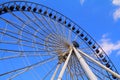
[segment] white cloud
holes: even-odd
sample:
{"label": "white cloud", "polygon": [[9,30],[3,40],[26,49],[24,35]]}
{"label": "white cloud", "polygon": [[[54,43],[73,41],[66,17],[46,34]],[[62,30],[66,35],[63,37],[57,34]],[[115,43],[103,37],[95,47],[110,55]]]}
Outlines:
{"label": "white cloud", "polygon": [[116,10],[113,14],[114,20],[116,20],[120,19],[120,8],[116,9]]}
{"label": "white cloud", "polygon": [[113,17],[115,21],[116,20],[120,19],[120,0],[112,0],[112,4],[118,7],[113,13]]}
{"label": "white cloud", "polygon": [[120,0],[113,0],[112,3],[113,5],[120,6]]}
{"label": "white cloud", "polygon": [[114,51],[117,51],[117,54],[120,54],[120,41],[115,42],[115,43],[111,41],[112,40],[106,37],[108,36],[103,35],[101,40],[100,41],[101,46],[105,52],[109,55],[110,54]]}
{"label": "white cloud", "polygon": [[80,4],[82,5],[83,4],[85,0],[80,0]]}

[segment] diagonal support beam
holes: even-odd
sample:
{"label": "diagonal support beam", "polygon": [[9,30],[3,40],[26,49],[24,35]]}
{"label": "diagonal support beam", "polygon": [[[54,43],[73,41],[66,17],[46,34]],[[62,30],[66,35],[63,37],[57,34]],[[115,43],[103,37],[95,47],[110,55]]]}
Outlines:
{"label": "diagonal support beam", "polygon": [[75,54],[77,57],[81,65],[81,66],[85,72],[87,76],[90,80],[97,80],[97,78],[90,68],[89,67],[85,60],[84,59],[75,47],[73,47]]}
{"label": "diagonal support beam", "polygon": [[98,65],[102,68],[104,69],[116,77],[120,79],[120,75],[116,73],[102,64],[96,60],[85,53],[78,49],[76,50],[80,51],[78,52],[85,56]]}
{"label": "diagonal support beam", "polygon": [[59,75],[57,80],[62,80],[62,77],[68,64],[68,62],[71,56],[72,52],[73,49],[71,49],[67,58],[65,62]]}
{"label": "diagonal support beam", "polygon": [[61,64],[62,63],[58,63],[58,64],[51,78],[51,80],[54,80],[55,77]]}

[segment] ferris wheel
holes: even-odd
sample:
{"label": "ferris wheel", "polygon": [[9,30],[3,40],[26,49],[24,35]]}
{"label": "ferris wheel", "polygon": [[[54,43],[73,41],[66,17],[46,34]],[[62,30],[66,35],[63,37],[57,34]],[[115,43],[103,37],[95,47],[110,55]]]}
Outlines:
{"label": "ferris wheel", "polygon": [[0,4],[0,80],[119,80],[120,76],[112,62],[103,50],[89,34],[73,21],[62,14],[50,8],[40,4],[32,2],[26,1],[11,1]]}

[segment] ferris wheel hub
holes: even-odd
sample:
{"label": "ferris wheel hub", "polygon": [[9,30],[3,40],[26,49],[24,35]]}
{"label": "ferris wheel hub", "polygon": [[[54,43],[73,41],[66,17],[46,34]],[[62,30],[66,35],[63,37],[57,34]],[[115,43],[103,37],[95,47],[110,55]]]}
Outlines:
{"label": "ferris wheel hub", "polygon": [[75,41],[72,42],[72,43],[75,48],[78,48],[79,46],[79,44]]}
{"label": "ferris wheel hub", "polygon": [[63,54],[58,56],[59,61],[60,63],[65,62],[69,54],[68,52],[67,52]]}

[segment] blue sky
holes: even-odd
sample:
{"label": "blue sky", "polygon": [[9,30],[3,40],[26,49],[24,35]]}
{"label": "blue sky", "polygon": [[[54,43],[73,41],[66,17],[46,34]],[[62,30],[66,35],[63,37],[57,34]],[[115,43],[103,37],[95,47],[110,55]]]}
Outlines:
{"label": "blue sky", "polygon": [[34,0],[34,1],[47,6],[63,14],[68,17],[74,21],[78,24],[86,31],[101,45],[108,55],[115,65],[118,71],[120,72],[120,34],[119,36],[120,32],[120,0]]}
{"label": "blue sky", "polygon": [[[120,32],[120,0],[28,0],[30,1],[39,3],[49,7],[63,14],[71,19],[79,25],[86,31],[101,45],[108,55],[116,67],[119,73],[120,73],[120,34],[119,36]],[[3,0],[0,0],[0,2],[3,2]],[[9,0],[5,0],[7,1]]]}

